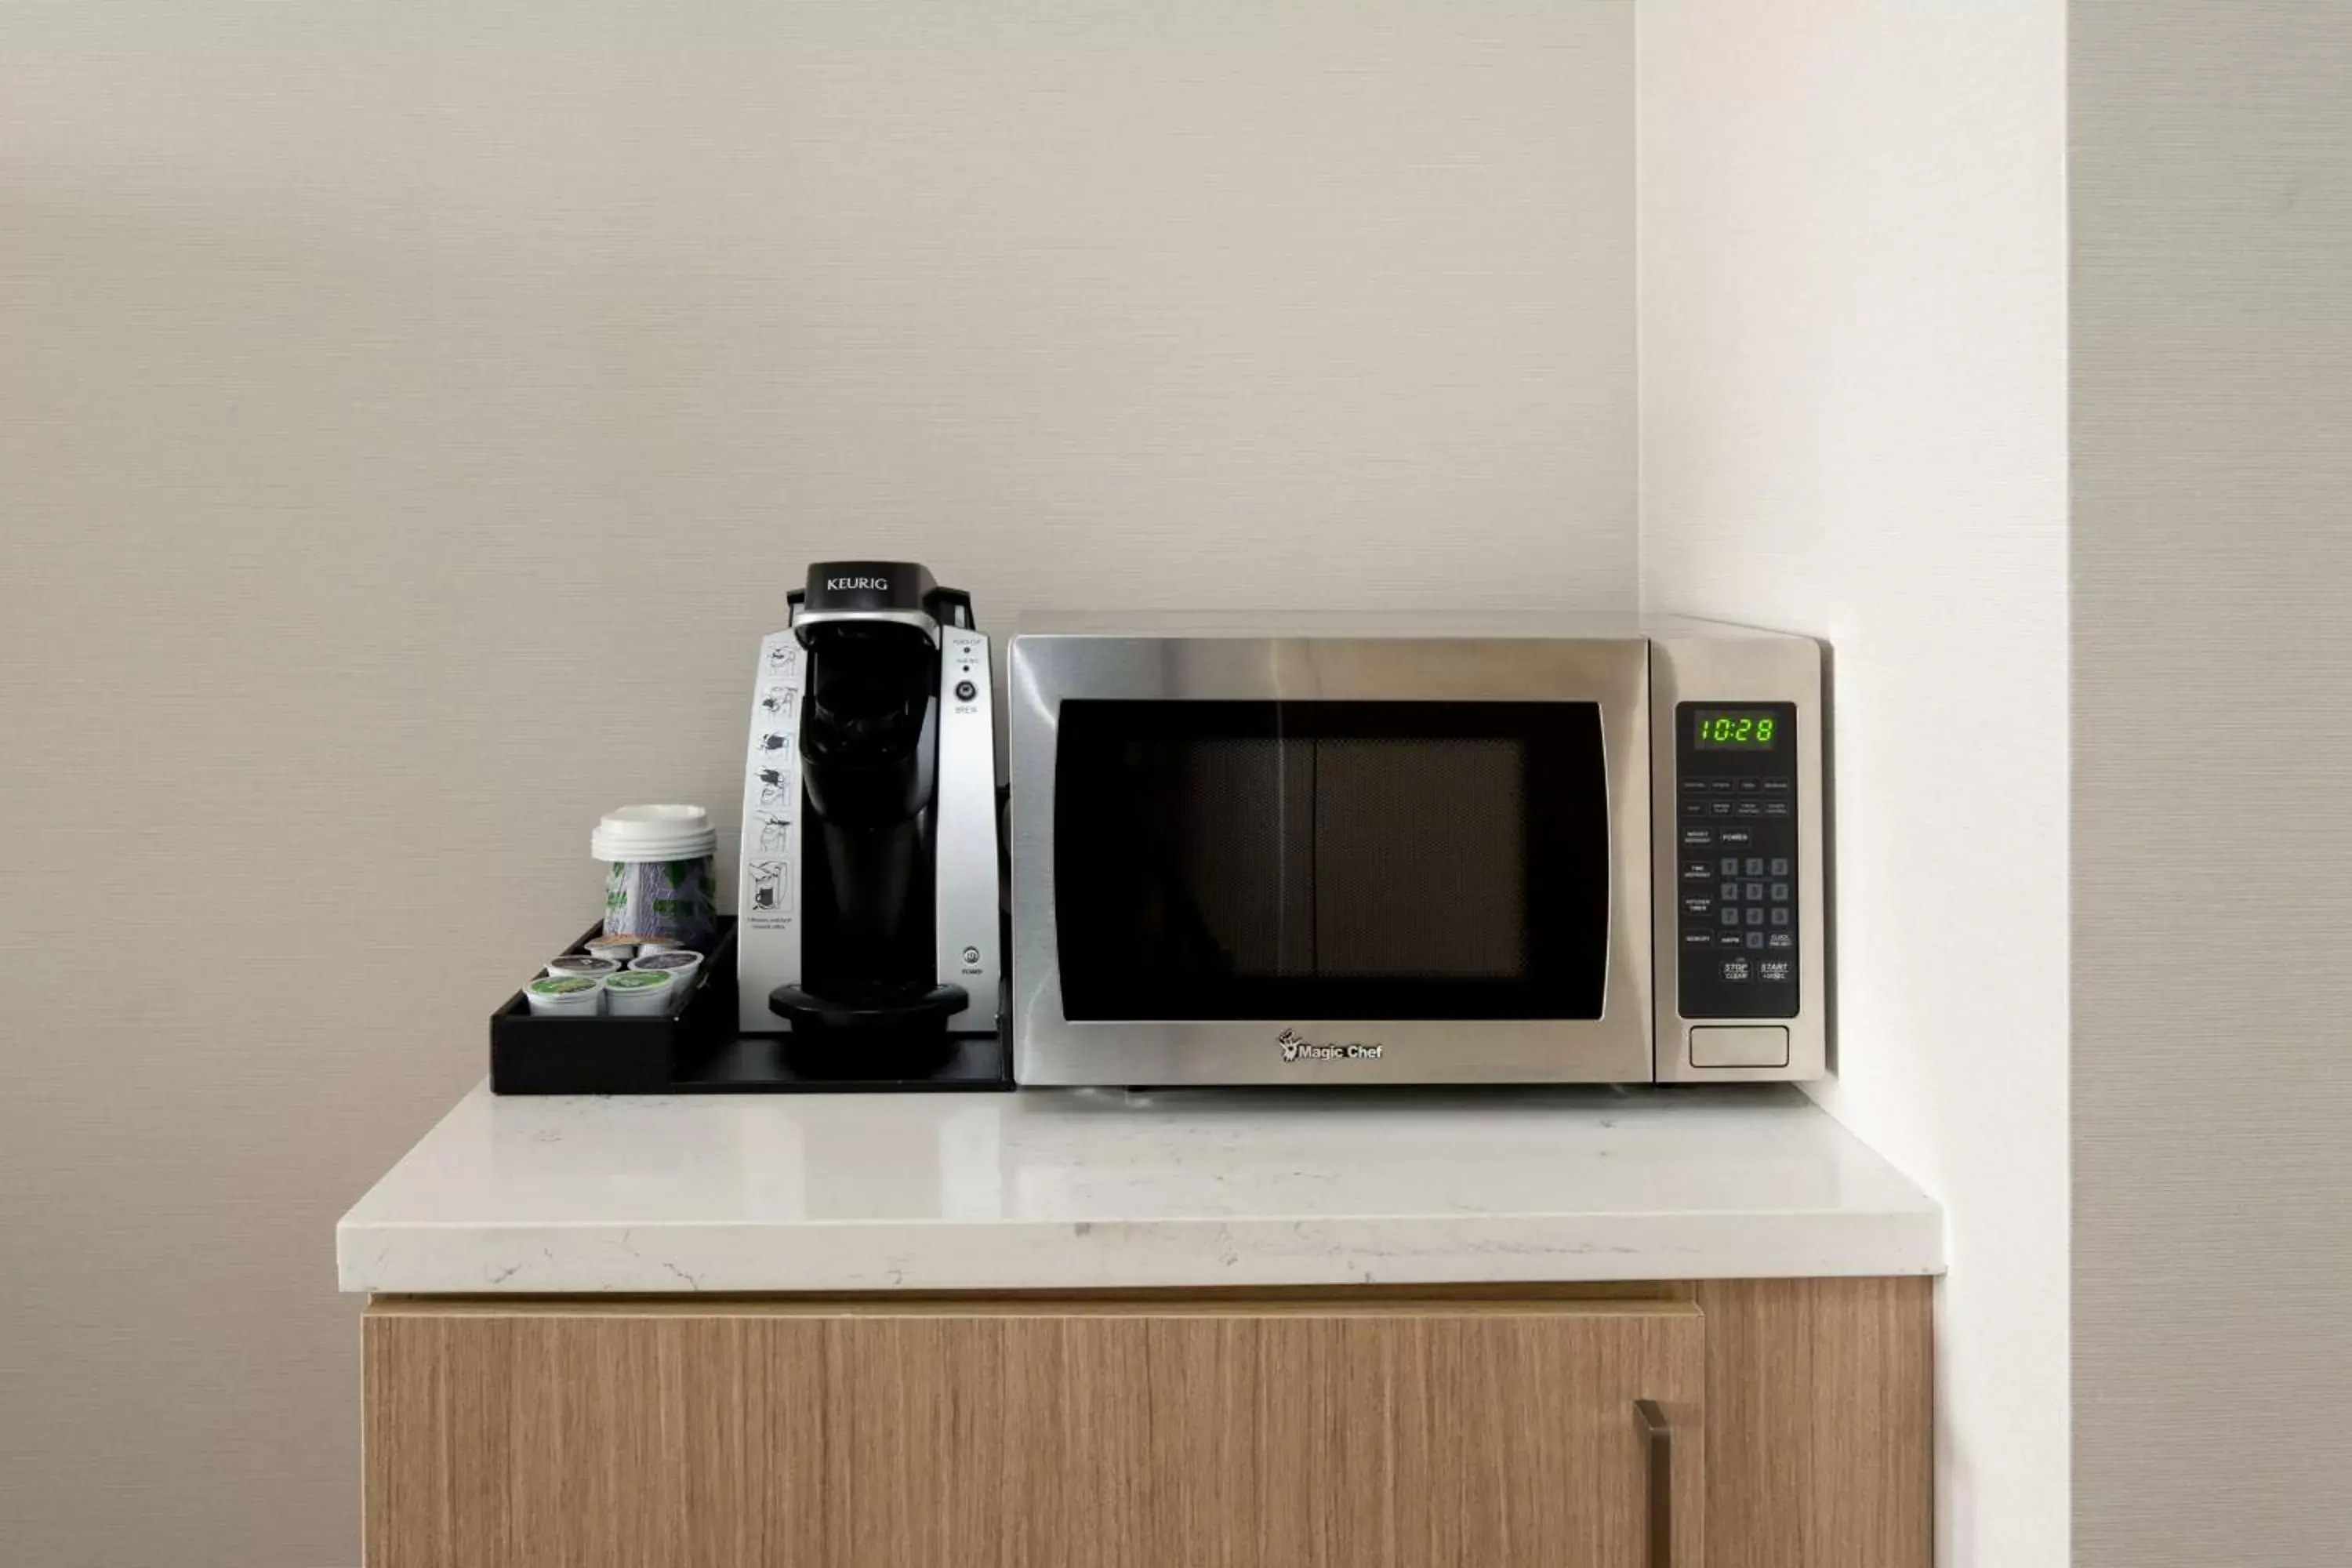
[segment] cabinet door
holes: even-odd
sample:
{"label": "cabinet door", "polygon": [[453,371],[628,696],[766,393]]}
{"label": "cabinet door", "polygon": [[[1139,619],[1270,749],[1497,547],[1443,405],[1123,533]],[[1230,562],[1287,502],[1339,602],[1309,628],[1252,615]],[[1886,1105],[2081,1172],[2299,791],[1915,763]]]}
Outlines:
{"label": "cabinet door", "polygon": [[[1664,1568],[1654,1503],[1671,1514],[1672,1568],[1700,1563],[1704,1320],[1691,1304],[1667,1301],[1300,1302],[1087,1302],[1057,1303],[385,1306],[371,1310],[366,1331],[368,1563],[374,1568]],[[1674,1431],[1670,1463],[1636,1417],[1645,1399]]]}

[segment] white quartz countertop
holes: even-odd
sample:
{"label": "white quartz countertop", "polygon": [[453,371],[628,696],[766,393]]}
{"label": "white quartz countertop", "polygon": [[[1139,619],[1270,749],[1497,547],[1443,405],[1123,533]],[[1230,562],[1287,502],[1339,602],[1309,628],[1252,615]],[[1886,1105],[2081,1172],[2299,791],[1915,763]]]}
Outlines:
{"label": "white quartz countertop", "polygon": [[1800,1093],[1784,1086],[1649,1090],[1208,1091],[500,1099],[477,1087],[340,1221],[336,1245],[342,1289],[389,1293],[779,1292],[1623,1280],[1936,1273],[1944,1267],[1942,1218],[1932,1200]]}

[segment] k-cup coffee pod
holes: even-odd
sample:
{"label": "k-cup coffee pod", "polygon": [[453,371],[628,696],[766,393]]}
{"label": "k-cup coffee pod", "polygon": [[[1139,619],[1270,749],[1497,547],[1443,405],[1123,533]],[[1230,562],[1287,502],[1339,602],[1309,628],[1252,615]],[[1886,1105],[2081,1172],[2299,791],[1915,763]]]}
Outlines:
{"label": "k-cup coffee pod", "polygon": [[614,1016],[646,1016],[667,1015],[677,986],[676,976],[667,972],[630,970],[612,976],[603,983],[607,1011]]}
{"label": "k-cup coffee pod", "polygon": [[560,956],[549,962],[545,967],[547,975],[554,977],[568,976],[599,979],[620,971],[622,965],[612,959],[586,954],[572,953]]}
{"label": "k-cup coffee pod", "polygon": [[682,942],[673,938],[655,936],[638,938],[638,956],[645,956],[658,952],[682,949],[685,945]]}
{"label": "k-cup coffee pod", "polygon": [[675,949],[643,954],[632,962],[629,967],[632,971],[669,973],[677,975],[682,983],[690,978],[702,963],[704,955],[688,950]]}
{"label": "k-cup coffee pod", "polygon": [[603,1010],[604,979],[594,976],[571,974],[543,976],[529,983],[523,990],[531,1013],[542,1016],[594,1016]]}
{"label": "k-cup coffee pod", "polygon": [[604,816],[592,836],[592,855],[606,867],[606,896],[604,931],[608,936],[666,937],[688,944],[705,942],[715,930],[715,834],[705,808],[686,804],[625,806]]}
{"label": "k-cup coffee pod", "polygon": [[588,955],[610,960],[618,966],[625,967],[640,952],[640,941],[632,935],[606,935],[589,940],[583,946]]}

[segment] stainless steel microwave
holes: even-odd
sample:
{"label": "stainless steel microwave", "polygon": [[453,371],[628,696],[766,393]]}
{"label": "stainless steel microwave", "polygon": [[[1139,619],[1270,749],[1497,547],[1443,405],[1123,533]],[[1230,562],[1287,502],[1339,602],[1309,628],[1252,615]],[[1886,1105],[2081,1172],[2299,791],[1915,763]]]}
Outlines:
{"label": "stainless steel microwave", "polygon": [[1821,645],[1800,637],[1679,620],[1565,634],[1331,635],[1304,629],[1024,629],[1009,650],[1014,1069],[1020,1082],[1043,1085],[1727,1081],[1820,1078],[1825,1047],[1823,679]]}

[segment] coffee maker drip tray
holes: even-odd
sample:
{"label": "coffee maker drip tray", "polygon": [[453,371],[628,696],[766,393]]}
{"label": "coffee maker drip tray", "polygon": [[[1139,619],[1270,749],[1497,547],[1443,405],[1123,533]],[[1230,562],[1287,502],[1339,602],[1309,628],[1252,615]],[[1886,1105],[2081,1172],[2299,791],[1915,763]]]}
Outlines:
{"label": "coffee maker drip tray", "polygon": [[793,1025],[796,1036],[849,1032],[860,1035],[940,1032],[950,1018],[968,1007],[970,996],[963,985],[879,983],[836,985],[822,997],[794,984],[775,987],[769,995],[769,1009]]}

